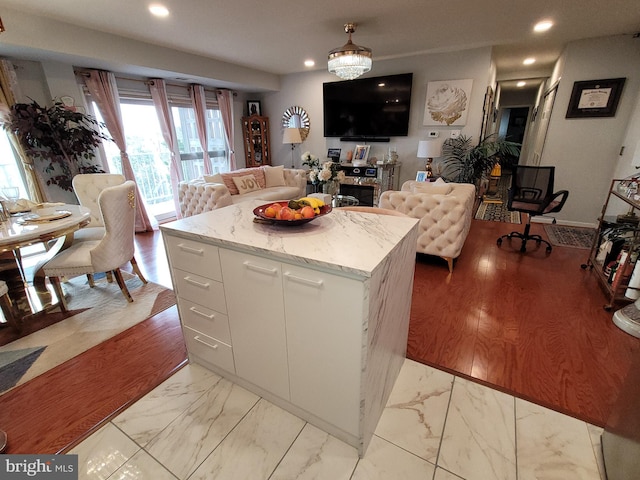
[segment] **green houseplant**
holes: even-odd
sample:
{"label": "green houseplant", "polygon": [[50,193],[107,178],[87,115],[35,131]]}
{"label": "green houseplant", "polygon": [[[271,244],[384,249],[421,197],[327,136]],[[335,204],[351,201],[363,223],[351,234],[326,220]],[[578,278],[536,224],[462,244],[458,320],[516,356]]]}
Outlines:
{"label": "green houseplant", "polygon": [[100,132],[98,122],[90,116],[68,107],[59,101],[54,101],[51,107],[40,106],[35,100],[30,103],[18,103],[13,105],[9,116],[3,127],[17,136],[27,154],[44,162],[44,172],[48,174],[47,185],[56,185],[67,191],[72,191],[72,178],[79,173],[99,173],[104,171],[93,162],[95,155],[95,148],[99,146],[103,139],[110,139]]}
{"label": "green houseplant", "polygon": [[463,135],[445,140],[442,147],[442,163],[441,176],[449,182],[477,184],[483,176],[489,174],[496,162],[500,162],[501,166],[506,166],[515,156],[516,160],[519,155],[521,145],[494,134],[482,139],[477,145],[473,144],[472,138]]}

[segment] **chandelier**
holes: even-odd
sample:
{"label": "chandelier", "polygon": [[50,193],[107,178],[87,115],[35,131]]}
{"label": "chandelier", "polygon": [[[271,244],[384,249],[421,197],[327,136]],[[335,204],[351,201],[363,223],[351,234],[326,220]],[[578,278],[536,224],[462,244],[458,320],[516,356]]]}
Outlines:
{"label": "chandelier", "polygon": [[359,46],[352,43],[351,34],[355,32],[356,23],[348,23],[344,25],[345,32],[349,36],[348,41],[344,46],[331,50],[328,56],[328,71],[345,80],[352,80],[371,70],[372,62],[372,52],[370,48]]}

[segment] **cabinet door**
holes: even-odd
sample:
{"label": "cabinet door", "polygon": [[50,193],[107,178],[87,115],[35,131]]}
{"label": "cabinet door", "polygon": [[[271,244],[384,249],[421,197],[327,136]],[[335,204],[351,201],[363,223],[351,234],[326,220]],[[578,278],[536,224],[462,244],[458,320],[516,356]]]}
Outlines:
{"label": "cabinet door", "polygon": [[364,309],[364,285],[361,281],[295,266],[283,265],[283,281],[285,296],[285,308],[291,399],[292,403],[344,430],[354,435],[358,435],[361,378],[363,349]]}
{"label": "cabinet door", "polygon": [[233,251],[220,249],[220,254],[227,307],[236,372],[238,376],[284,399],[289,400],[289,390],[281,270],[280,263],[259,257]]}

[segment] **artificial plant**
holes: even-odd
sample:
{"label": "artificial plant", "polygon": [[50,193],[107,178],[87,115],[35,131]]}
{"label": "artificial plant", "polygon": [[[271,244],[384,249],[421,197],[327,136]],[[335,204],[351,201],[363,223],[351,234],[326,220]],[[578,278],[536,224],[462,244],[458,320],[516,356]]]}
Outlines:
{"label": "artificial plant", "polygon": [[476,146],[471,138],[463,135],[445,140],[442,147],[442,164],[441,175],[446,181],[460,183],[478,183],[482,177],[490,172],[497,162],[504,166],[515,157],[519,156],[521,144],[509,141],[495,133],[482,139]]}
{"label": "artificial plant", "polygon": [[95,148],[99,146],[103,139],[110,139],[100,131],[98,122],[90,116],[65,106],[62,102],[54,100],[52,107],[43,107],[35,101],[28,103],[17,103],[12,106],[10,114],[3,125],[5,129],[15,134],[21,143],[26,153],[35,159],[44,160],[44,172],[48,173],[47,185],[56,185],[67,191],[72,191],[72,178],[79,173],[99,173],[104,171],[92,161],[95,157]]}

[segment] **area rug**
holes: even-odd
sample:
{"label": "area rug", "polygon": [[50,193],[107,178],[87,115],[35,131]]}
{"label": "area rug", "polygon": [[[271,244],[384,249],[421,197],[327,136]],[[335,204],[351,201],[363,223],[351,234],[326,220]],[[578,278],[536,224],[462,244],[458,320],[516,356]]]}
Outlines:
{"label": "area rug", "polygon": [[555,246],[559,246],[586,249],[591,249],[596,234],[596,230],[591,228],[556,225],[551,224],[543,226],[551,244]]}
{"label": "area rug", "polygon": [[475,218],[479,220],[494,221],[519,224],[521,221],[520,212],[513,211],[509,211],[504,203],[494,203],[482,202],[476,213]]}
{"label": "area rug", "polygon": [[127,286],[135,302],[128,303],[116,283],[109,283],[104,280],[96,281],[95,288],[90,288],[84,276],[72,279],[64,284],[64,289],[68,296],[68,305],[71,315],[66,318],[35,332],[0,347],[0,395],[14,387],[22,384],[156,314],[175,304],[175,296],[172,290],[151,282],[145,285],[137,277],[123,272]]}

